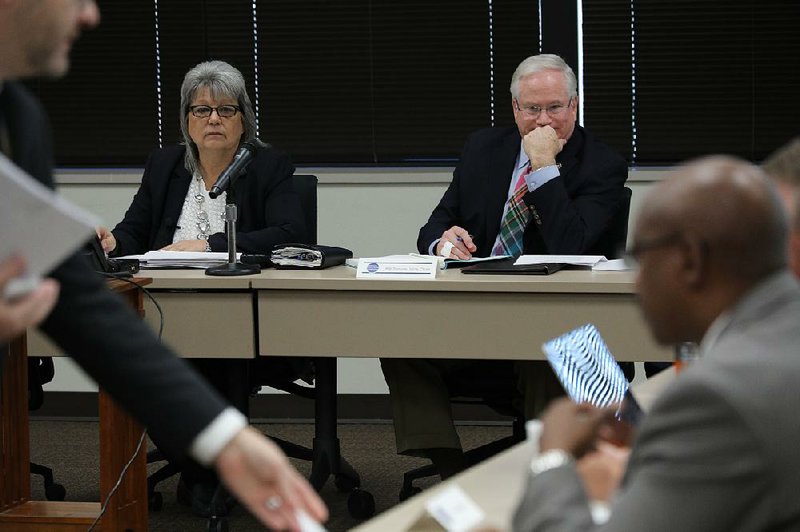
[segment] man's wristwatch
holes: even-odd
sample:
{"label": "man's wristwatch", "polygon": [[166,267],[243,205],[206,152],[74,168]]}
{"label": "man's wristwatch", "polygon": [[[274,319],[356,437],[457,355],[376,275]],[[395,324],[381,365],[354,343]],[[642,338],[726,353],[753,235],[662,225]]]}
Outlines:
{"label": "man's wristwatch", "polygon": [[531,461],[530,466],[531,471],[534,476],[538,475],[546,471],[572,463],[575,459],[568,453],[561,449],[551,449],[540,454]]}

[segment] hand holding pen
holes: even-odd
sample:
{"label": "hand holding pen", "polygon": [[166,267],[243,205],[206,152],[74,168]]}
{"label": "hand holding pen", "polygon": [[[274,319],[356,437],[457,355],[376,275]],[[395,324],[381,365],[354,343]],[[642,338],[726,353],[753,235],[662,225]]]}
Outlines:
{"label": "hand holding pen", "polygon": [[436,246],[436,254],[445,258],[454,258],[464,260],[472,258],[472,255],[477,249],[470,234],[464,229],[458,226],[454,226],[445,231]]}

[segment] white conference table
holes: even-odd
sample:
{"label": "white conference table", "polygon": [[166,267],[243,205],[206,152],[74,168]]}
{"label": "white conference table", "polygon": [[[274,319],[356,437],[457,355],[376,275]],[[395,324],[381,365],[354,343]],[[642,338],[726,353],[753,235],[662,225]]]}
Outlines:
{"label": "white conference table", "polygon": [[[595,324],[618,360],[631,361],[672,360],[671,352],[654,344],[639,313],[631,272],[561,271],[549,276],[465,275],[458,270],[440,271],[435,280],[356,280],[355,269],[343,266],[322,270],[299,271],[269,269],[257,275],[234,277],[209,277],[201,270],[145,270],[140,274],[153,280],[148,287],[164,312],[163,340],[185,357],[246,359],[261,356],[317,357],[317,390],[314,453],[322,458],[314,461],[310,481],[319,490],[331,475],[357,476],[340,457],[336,426],[336,357],[393,357],[507,359],[542,359],[541,346],[545,341],[588,322]],[[54,356],[60,351],[36,333],[28,335],[28,354]],[[157,330],[159,318],[155,306],[145,297],[145,317]]]}
{"label": "white conference table", "polygon": [[[269,269],[257,275],[234,277],[209,277],[201,270],[144,270],[141,274],[153,279],[148,289],[154,293],[164,313],[164,340],[185,357],[224,358],[250,358],[260,356],[474,358],[479,359],[542,359],[541,345],[547,340],[588,322],[596,325],[615,357],[622,361],[659,361],[672,359],[671,350],[655,345],[637,308],[632,272],[561,271],[548,276],[508,275],[464,275],[458,270],[441,270],[436,280],[356,280],[354,268],[340,266],[328,269],[306,271]],[[28,353],[53,355],[59,351],[36,334],[31,334]],[[159,317],[154,305],[145,297],[146,319],[157,328]]]}
{"label": "white conference table", "polygon": [[[426,503],[450,486],[457,485],[486,515],[478,530],[510,531],[513,514],[523,493],[528,476],[528,466],[537,448],[531,441],[524,441],[457,475],[422,492],[353,529],[353,532],[413,531],[436,530],[425,510]],[[675,379],[675,370],[668,369],[634,387],[633,393],[644,412],[648,411],[655,400]]]}

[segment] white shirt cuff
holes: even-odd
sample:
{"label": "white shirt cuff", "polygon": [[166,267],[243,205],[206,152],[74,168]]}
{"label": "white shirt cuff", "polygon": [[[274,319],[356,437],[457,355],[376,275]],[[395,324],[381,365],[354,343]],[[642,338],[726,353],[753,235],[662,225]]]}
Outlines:
{"label": "white shirt cuff", "polygon": [[442,238],[437,238],[429,245],[428,250],[428,254],[431,255],[435,255],[435,251],[436,247],[441,239]]}
{"label": "white shirt cuff", "polygon": [[189,451],[191,455],[196,461],[205,466],[211,466],[219,453],[241,430],[247,426],[247,420],[245,416],[233,407],[227,407],[204,429],[196,436],[191,445]]}
{"label": "white shirt cuff", "polygon": [[525,176],[527,186],[529,191],[533,191],[540,187],[554,178],[560,176],[559,165],[550,165],[538,169],[531,172]]}

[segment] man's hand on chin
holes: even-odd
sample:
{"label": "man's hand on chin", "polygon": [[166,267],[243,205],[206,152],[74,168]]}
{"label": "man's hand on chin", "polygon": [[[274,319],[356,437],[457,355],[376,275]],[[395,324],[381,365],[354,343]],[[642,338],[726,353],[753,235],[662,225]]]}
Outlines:
{"label": "man's hand on chin", "polygon": [[567,141],[559,138],[556,132],[550,125],[546,126],[538,127],[525,135],[523,139],[523,148],[529,158],[531,163],[531,167],[534,171],[540,168],[556,164],[555,158],[558,153],[560,153]]}

